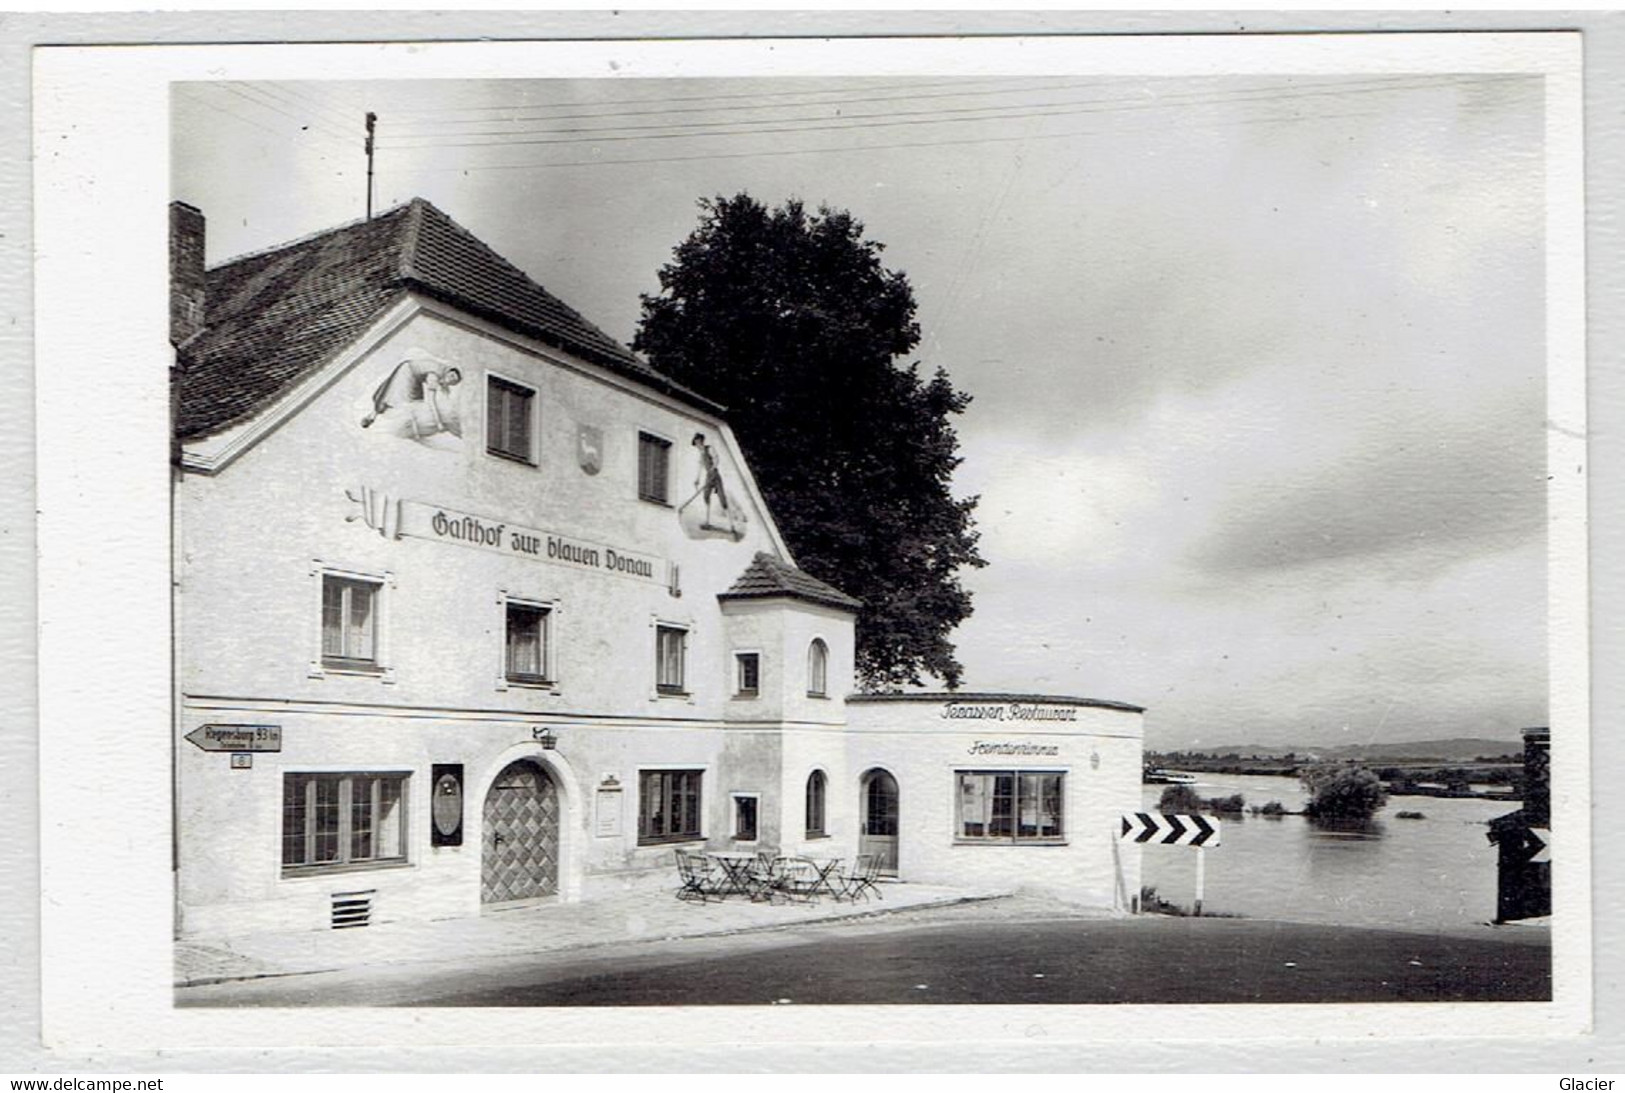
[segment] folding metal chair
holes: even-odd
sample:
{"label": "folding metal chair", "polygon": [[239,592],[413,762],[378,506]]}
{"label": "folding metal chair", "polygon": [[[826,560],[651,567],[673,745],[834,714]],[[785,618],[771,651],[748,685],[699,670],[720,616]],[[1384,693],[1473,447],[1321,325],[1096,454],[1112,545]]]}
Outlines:
{"label": "folding metal chair", "polygon": [[778,876],[775,888],[788,898],[805,902],[816,902],[818,890],[822,885],[821,872],[815,863],[806,858],[782,858],[777,864]]}
{"label": "folding metal chair", "polygon": [[847,876],[843,891],[844,898],[854,901],[860,897],[867,899],[872,892],[876,898],[883,899],[883,895],[877,883],[880,863],[878,856],[871,854],[860,854],[855,858],[852,870]]}
{"label": "folding metal chair", "polygon": [[676,894],[678,900],[707,902],[712,894],[716,894],[715,879],[712,875],[712,863],[701,855],[694,855],[678,848],[675,853],[679,875],[680,886]]}

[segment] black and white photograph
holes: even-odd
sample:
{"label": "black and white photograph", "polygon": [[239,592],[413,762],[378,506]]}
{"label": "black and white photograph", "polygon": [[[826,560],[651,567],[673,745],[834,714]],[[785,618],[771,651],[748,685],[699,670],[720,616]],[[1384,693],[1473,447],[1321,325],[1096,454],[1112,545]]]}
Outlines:
{"label": "black and white photograph", "polygon": [[168,613],[170,739],[158,758],[169,841],[143,852],[166,896],[167,974],[150,995],[171,1023],[263,1014],[266,1028],[353,1028],[352,1011],[569,1015],[576,1022],[763,1009],[768,1020],[931,1010],[931,1020],[1036,1006],[1106,1024],[1149,1007],[1241,1031],[1281,1006],[1374,1029],[1583,1022],[1588,991],[1583,392],[1574,36],[1504,35],[1425,43],[1403,35],[1225,50],[1221,42],[1028,40],[848,43],[558,43],[542,56],[312,46],[260,60],[252,47],[164,69],[161,215],[142,209],[147,302],[163,303],[169,349],[130,407],[166,449],[163,605]]}

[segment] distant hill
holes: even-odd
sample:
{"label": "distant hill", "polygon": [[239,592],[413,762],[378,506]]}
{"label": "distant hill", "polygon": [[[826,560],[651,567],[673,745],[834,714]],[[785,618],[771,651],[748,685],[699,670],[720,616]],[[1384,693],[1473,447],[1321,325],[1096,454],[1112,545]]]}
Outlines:
{"label": "distant hill", "polygon": [[1330,760],[1352,759],[1366,761],[1416,759],[1461,762],[1481,756],[1522,755],[1522,740],[1503,740],[1468,737],[1430,740],[1325,746],[1308,745],[1231,745],[1201,746],[1179,750],[1222,756],[1234,753],[1239,756],[1279,757],[1291,753],[1301,758],[1309,754]]}

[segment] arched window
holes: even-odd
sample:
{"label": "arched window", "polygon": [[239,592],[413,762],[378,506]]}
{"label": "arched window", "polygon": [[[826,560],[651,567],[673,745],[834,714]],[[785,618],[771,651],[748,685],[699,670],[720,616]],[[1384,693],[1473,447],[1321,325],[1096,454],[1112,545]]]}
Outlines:
{"label": "arched window", "polygon": [[808,838],[826,836],[826,775],[821,771],[815,770],[810,774],[806,784],[805,833]]}
{"label": "arched window", "polygon": [[822,639],[815,638],[810,645],[808,655],[808,680],[807,691],[808,695],[822,697],[827,694],[827,672],[828,650]]}

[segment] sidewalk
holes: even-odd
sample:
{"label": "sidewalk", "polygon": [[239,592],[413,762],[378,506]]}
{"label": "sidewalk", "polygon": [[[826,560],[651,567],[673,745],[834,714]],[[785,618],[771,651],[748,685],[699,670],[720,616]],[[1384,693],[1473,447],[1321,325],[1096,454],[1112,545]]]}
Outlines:
{"label": "sidewalk", "polygon": [[672,888],[647,889],[573,904],[551,903],[432,922],[385,922],[362,928],[253,934],[209,944],[183,939],[175,942],[175,986],[186,987],[234,980],[315,973],[355,967],[413,963],[461,963],[491,958],[767,930],[1010,896],[1004,889],[969,890],[907,883],[883,883],[883,898],[851,903],[824,899],[815,904],[753,903],[739,896],[703,904],[676,900]]}

